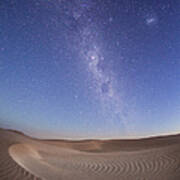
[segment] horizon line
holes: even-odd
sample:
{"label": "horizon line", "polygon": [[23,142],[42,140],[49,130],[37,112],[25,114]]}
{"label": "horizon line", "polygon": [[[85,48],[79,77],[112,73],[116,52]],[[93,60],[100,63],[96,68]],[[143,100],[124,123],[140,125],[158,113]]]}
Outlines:
{"label": "horizon line", "polygon": [[75,141],[73,142],[78,141],[107,141],[120,140],[122,141],[145,140],[160,138],[163,138],[173,136],[180,136],[180,132],[172,133],[163,133],[151,135],[141,136],[134,137],[130,136],[127,138],[106,138],[108,137],[100,138],[56,138],[58,139],[54,138],[42,138],[34,137],[22,131],[10,128],[4,128],[0,127],[0,130],[9,131],[17,133],[23,135],[32,139],[34,139],[46,141]]}

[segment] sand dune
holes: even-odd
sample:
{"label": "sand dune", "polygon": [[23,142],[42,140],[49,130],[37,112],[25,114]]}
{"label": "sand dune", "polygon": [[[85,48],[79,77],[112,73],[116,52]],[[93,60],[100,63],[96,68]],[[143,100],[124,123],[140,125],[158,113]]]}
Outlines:
{"label": "sand dune", "polygon": [[119,180],[180,180],[180,135],[161,137],[137,140],[113,140],[101,141],[97,140],[75,141],[58,140],[60,141],[41,140],[33,139],[15,131],[11,131],[0,129],[0,180],[27,180],[25,179],[34,180],[42,179],[53,180]]}

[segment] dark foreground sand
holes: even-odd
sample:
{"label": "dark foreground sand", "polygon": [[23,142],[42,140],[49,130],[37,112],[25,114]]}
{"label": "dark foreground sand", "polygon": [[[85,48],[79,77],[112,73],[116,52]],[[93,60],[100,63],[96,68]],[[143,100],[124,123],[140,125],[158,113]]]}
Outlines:
{"label": "dark foreground sand", "polygon": [[32,179],[36,180],[40,179],[55,180],[180,180],[180,135],[161,137],[137,140],[116,140],[100,141],[96,140],[76,141],[49,141],[32,139],[18,132],[0,129],[0,180],[21,180]]}

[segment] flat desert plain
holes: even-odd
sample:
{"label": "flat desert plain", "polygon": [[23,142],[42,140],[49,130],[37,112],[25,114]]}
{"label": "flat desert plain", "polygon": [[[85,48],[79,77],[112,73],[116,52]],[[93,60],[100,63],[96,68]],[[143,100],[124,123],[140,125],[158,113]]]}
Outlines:
{"label": "flat desert plain", "polygon": [[34,139],[16,131],[0,129],[0,180],[38,180],[42,179],[51,180],[180,180],[180,135],[176,135],[135,140],[85,140],[79,141],[57,140],[44,140]]}

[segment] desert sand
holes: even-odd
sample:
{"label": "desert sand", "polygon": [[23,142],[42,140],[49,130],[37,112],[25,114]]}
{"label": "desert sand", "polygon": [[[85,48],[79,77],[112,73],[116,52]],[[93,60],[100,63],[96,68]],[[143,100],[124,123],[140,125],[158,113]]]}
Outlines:
{"label": "desert sand", "polygon": [[16,131],[0,129],[0,180],[38,180],[42,179],[53,180],[180,180],[180,135],[175,135],[135,140],[87,140],[79,141],[57,140],[42,140],[31,138],[21,133]]}

